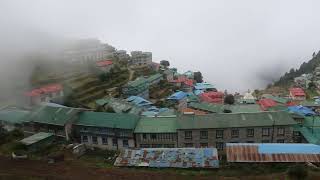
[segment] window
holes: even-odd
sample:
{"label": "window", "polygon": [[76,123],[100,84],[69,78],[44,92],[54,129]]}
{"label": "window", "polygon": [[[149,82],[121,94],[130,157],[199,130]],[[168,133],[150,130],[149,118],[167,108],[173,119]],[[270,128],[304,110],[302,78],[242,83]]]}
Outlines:
{"label": "window", "polygon": [[246,141],[246,143],[254,143],[254,141]]}
{"label": "window", "polygon": [[107,137],[102,137],[102,143],[103,145],[107,145],[108,143]]}
{"label": "window", "polygon": [[146,140],[147,138],[147,134],[142,134],[142,139]]}
{"label": "window", "polygon": [[278,136],[284,136],[284,130],[285,132],[284,128],[278,128],[277,131]]}
{"label": "window", "polygon": [[270,136],[270,128],[262,128],[262,136]]}
{"label": "window", "polygon": [[234,138],[238,138],[239,136],[239,130],[237,129],[232,129],[231,132],[231,137]]}
{"label": "window", "polygon": [[247,137],[253,137],[254,135],[254,129],[247,129]]}
{"label": "window", "polygon": [[217,150],[223,150],[224,148],[224,143],[222,142],[217,142],[216,145]]}
{"label": "window", "polygon": [[92,136],[92,143],[94,144],[98,144],[98,141],[96,136]]}
{"label": "window", "polygon": [[86,136],[82,136],[82,142],[88,142],[88,137]]}
{"label": "window", "polygon": [[151,139],[153,140],[157,139],[157,138],[156,134],[151,134]]}
{"label": "window", "polygon": [[140,147],[143,148],[149,148],[151,146],[148,144],[140,144]]}
{"label": "window", "polygon": [[224,130],[216,130],[216,138],[223,138],[223,134]]}
{"label": "window", "polygon": [[118,139],[112,139],[113,146],[117,146],[118,145],[117,140]]}
{"label": "window", "polygon": [[200,143],[200,147],[208,147],[208,143]]}
{"label": "window", "polygon": [[128,140],[123,140],[123,147],[128,147],[129,145],[128,144]]}
{"label": "window", "polygon": [[298,131],[293,131],[293,136],[300,136],[300,132]]}
{"label": "window", "polygon": [[279,139],[278,138],[277,143],[284,143],[284,140],[283,139]]}
{"label": "window", "polygon": [[192,139],[192,131],[185,131],[185,139]]}
{"label": "window", "polygon": [[270,143],[270,140],[262,140],[261,143]]}
{"label": "window", "polygon": [[200,131],[200,139],[208,139],[208,131]]}
{"label": "window", "polygon": [[185,147],[193,147],[193,143],[185,143]]}
{"label": "window", "polygon": [[174,148],[174,144],[164,144],[163,147],[166,148]]}

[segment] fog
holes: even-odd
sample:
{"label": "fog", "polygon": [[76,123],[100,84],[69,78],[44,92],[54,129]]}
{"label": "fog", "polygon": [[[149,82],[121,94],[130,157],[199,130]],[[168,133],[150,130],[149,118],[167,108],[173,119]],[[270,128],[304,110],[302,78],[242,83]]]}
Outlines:
{"label": "fog", "polygon": [[242,92],[248,89],[263,88],[292,67],[297,68],[301,63],[310,59],[313,52],[320,50],[320,10],[320,1],[304,1],[282,0],[250,1],[246,0],[238,1],[218,1],[208,0],[196,1],[178,0],[173,2],[168,0],[157,1],[137,0],[117,1],[41,0],[23,1],[7,0],[0,0],[0,62],[1,90],[10,89],[12,83],[28,84],[28,77],[32,68],[21,64],[26,53],[31,52],[53,50],[65,39],[97,38],[116,47],[117,49],[151,51],[154,61],[169,60],[172,66],[178,68],[180,72],[188,70],[201,71],[206,81],[213,83],[221,90],[238,91]]}

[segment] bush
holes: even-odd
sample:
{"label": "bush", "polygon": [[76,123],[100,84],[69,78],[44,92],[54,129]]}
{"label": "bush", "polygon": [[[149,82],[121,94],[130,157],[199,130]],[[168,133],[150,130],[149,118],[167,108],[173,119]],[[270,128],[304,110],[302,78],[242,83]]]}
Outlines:
{"label": "bush", "polygon": [[291,178],[289,179],[301,180],[306,179],[308,175],[308,170],[302,165],[295,165],[297,166],[290,167],[288,171],[288,176]]}

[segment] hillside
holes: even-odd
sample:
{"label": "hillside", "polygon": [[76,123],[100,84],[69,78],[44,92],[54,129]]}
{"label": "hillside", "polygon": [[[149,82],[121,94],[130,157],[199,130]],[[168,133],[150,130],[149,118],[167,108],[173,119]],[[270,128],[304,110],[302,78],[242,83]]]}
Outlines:
{"label": "hillside", "polygon": [[279,80],[274,83],[274,86],[285,87],[286,87],[290,86],[293,82],[294,78],[297,77],[301,76],[303,74],[313,73],[313,71],[319,64],[320,66],[320,51],[316,54],[317,53],[313,53],[313,55],[312,59],[307,62],[302,63],[299,68],[299,69],[294,70],[296,69],[292,68],[282,76],[281,76]]}

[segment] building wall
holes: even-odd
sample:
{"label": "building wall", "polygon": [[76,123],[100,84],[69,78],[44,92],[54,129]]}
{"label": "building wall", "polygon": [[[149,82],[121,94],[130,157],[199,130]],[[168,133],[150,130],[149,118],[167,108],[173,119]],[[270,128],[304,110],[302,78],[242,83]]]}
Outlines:
{"label": "building wall", "polygon": [[[178,130],[178,147],[189,147],[187,146],[196,147],[201,147],[201,143],[207,143],[209,147],[216,147],[217,149],[221,149],[217,145],[217,143],[223,143],[224,148],[226,143],[269,143],[273,142],[276,143],[282,143],[282,139],[284,143],[289,143],[293,142],[293,128],[286,126],[274,126],[273,141],[272,140],[272,131],[273,127],[271,126],[269,127],[258,127],[238,128],[216,129],[208,129],[186,130]],[[231,133],[233,129],[239,130],[239,137],[231,137]],[[200,131],[207,131],[208,137],[207,139],[200,138]],[[262,136],[262,128],[269,128],[269,136]],[[254,133],[253,137],[247,137],[247,129],[254,129]],[[185,131],[192,131],[192,139],[185,138]],[[278,128],[284,128],[284,135],[277,135]],[[217,131],[223,130],[223,137],[217,137]]]}
{"label": "building wall", "polygon": [[135,134],[136,146],[136,147],[141,148],[165,148],[172,147],[170,148],[177,147],[177,134],[175,133],[137,133],[139,134]]}

